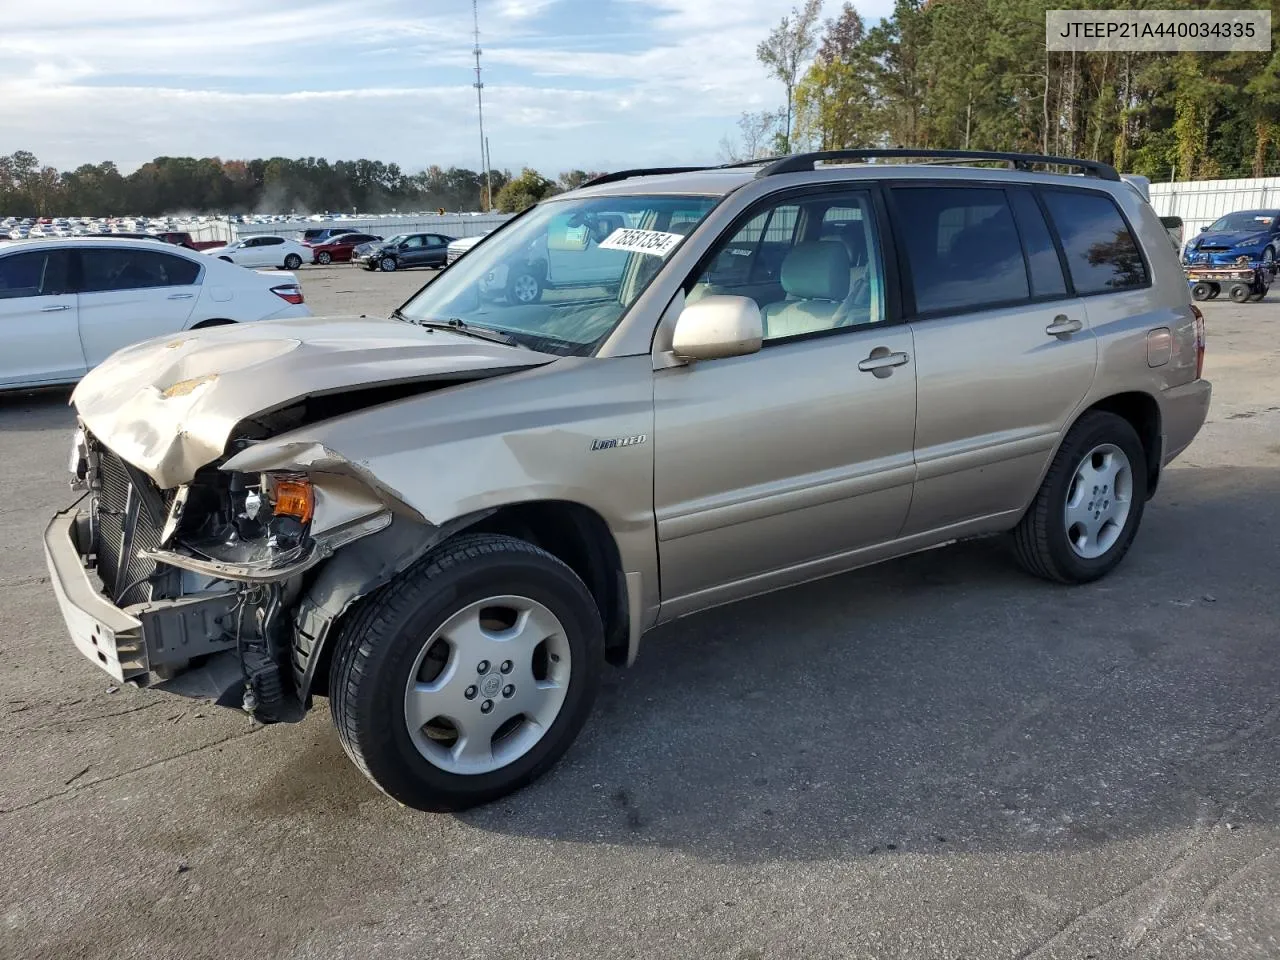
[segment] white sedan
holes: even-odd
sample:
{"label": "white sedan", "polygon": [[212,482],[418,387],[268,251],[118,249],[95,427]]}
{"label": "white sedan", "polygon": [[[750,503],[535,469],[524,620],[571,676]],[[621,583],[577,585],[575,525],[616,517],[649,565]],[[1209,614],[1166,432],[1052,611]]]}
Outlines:
{"label": "white sedan", "polygon": [[235,322],[311,316],[294,276],[249,271],[158,240],[111,238],[72,238],[0,243],[0,389],[73,383],[115,351],[132,343],[185,330]]}
{"label": "white sedan", "polygon": [[298,269],[302,264],[311,260],[312,251],[297,241],[277,236],[253,236],[227,245],[208,249],[202,252],[218,259],[249,267],[272,267],[291,270]]}

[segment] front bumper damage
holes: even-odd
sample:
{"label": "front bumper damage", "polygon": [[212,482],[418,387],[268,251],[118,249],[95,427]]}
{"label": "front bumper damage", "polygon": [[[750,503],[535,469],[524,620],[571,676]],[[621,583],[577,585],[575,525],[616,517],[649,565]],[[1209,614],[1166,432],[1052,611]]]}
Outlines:
{"label": "front bumper damage", "polygon": [[[80,652],[119,682],[161,686],[175,692],[240,705],[244,678],[236,652],[236,619],[241,603],[240,591],[231,588],[167,600],[150,600],[120,608],[102,594],[87,565],[92,543],[91,518],[87,511],[74,507],[57,513],[44,531],[44,550],[52,587],[71,639]],[[200,666],[176,674],[196,662]]]}

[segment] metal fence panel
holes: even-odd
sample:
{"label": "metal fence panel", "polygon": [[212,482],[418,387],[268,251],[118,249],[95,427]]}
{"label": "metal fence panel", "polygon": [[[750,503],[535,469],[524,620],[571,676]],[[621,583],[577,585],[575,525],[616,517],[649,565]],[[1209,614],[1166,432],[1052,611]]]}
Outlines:
{"label": "metal fence panel", "polygon": [[510,218],[511,214],[488,213],[475,215],[457,214],[390,217],[356,217],[324,221],[296,220],[274,223],[232,224],[238,238],[259,235],[281,236],[298,239],[305,230],[341,227],[367,232],[387,238],[401,233],[433,232],[459,238],[481,235],[492,230]]}
{"label": "metal fence panel", "polygon": [[1280,209],[1280,177],[1157,183],[1150,186],[1150,201],[1160,216],[1180,216],[1184,222],[1183,239],[1187,242],[1198,233],[1201,227],[1207,226],[1225,214],[1240,210],[1257,209]]}

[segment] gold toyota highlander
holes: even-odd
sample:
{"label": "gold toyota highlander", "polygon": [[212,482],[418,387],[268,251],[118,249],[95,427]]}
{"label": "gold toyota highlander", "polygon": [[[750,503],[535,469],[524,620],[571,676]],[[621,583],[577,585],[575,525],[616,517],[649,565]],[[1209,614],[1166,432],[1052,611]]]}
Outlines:
{"label": "gold toyota highlander", "polygon": [[1109,573],[1129,550],[1164,467],[1191,443],[1206,417],[1211,385],[1202,378],[1204,327],[1160,220],[1139,190],[1103,163],[1029,155],[894,150],[797,155],[743,166],[621,171],[539,204],[501,226],[386,318],[295,319],[203,330],[124,348],[86,376],[71,398],[79,417],[70,466],[82,499],[53,519],[44,536],[52,587],[76,647],[117,680],[215,699],[269,722],[299,719],[322,694],[349,757],[386,794],[420,809],[455,809],[490,800],[530,782],[562,756],[586,721],[606,664],[630,664],[647,629],[695,611],[962,539],[1005,533],[1024,568],[1053,583],[1082,584]]}

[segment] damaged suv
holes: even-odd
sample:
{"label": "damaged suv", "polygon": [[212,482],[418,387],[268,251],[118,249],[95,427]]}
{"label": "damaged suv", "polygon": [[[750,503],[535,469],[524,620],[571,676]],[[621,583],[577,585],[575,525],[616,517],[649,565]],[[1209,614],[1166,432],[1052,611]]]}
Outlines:
{"label": "damaged suv", "polygon": [[[1192,441],[1207,415],[1203,326],[1157,214],[1105,164],[1012,154],[912,153],[932,162],[908,165],[901,150],[799,155],[745,166],[613,173],[518,215],[433,279],[389,318],[304,319],[202,330],[126,348],[88,374],[72,396],[79,420],[70,465],[83,499],[54,518],[44,537],[52,585],[76,647],[115,678],[240,707],[265,722],[297,720],[323,695],[346,751],[389,796],[422,809],[456,809],[495,798],[533,780],[566,750],[585,722],[606,664],[630,664],[646,629],[709,607],[964,538],[1008,533],[1021,564],[1048,581],[1083,584],[1109,572],[1128,550],[1164,467]],[[558,283],[535,298],[496,294],[487,276],[535,245],[556,259]]]}

